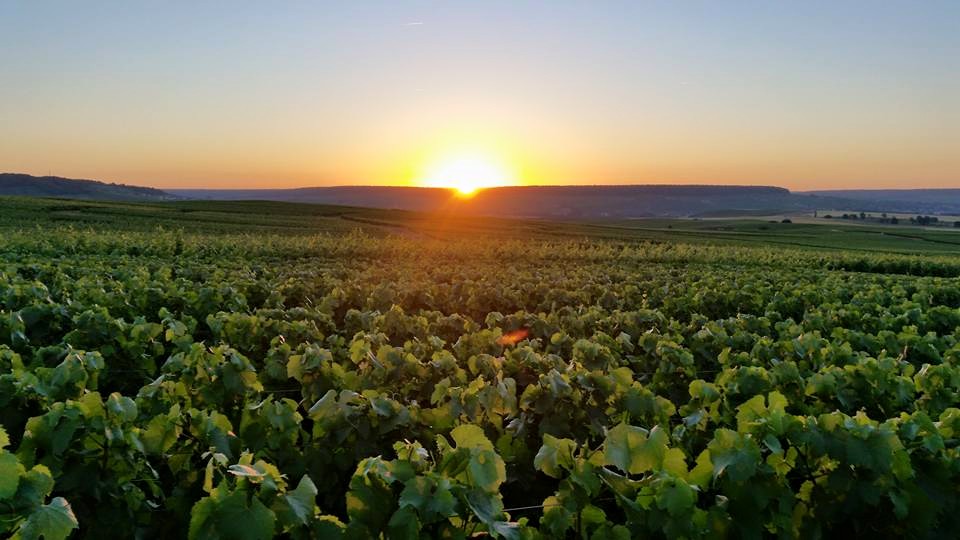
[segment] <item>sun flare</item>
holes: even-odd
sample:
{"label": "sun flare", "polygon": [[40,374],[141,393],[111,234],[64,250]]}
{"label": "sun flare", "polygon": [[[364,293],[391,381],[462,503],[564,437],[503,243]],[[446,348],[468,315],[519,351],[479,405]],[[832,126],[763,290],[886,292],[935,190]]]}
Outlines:
{"label": "sun flare", "polygon": [[495,156],[479,152],[461,152],[444,156],[429,165],[420,179],[420,185],[427,187],[436,187],[454,189],[459,196],[468,197],[474,195],[479,189],[501,186],[515,185],[516,181],[514,172]]}

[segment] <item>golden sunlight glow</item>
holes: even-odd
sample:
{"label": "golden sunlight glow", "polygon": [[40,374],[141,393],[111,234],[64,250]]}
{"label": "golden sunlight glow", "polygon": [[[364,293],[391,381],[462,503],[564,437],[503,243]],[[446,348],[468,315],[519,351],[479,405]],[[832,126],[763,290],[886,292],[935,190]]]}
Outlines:
{"label": "golden sunlight glow", "polygon": [[453,153],[443,156],[428,166],[418,182],[421,186],[455,189],[458,195],[467,197],[473,195],[477,190],[490,187],[507,186],[516,184],[516,179],[514,173],[496,157],[487,153],[470,151]]}

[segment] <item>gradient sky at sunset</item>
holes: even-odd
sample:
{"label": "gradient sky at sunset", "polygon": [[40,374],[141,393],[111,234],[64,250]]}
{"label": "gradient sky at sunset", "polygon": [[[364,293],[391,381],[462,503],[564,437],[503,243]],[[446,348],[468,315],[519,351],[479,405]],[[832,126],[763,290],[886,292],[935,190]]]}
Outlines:
{"label": "gradient sky at sunset", "polygon": [[723,183],[779,185],[793,189],[868,187],[960,187],[960,5],[959,1],[727,2],[89,2],[71,1],[0,2],[0,171],[59,175],[164,187],[286,187],[352,184],[417,184],[434,162],[466,150],[494,157],[521,183]]}

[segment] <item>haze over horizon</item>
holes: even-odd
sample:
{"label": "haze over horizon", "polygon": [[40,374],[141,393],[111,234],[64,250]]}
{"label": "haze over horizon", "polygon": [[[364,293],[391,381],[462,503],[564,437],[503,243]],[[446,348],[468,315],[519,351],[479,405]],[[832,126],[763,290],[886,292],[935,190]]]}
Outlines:
{"label": "haze over horizon", "polygon": [[434,185],[473,188],[503,184],[704,184],[773,185],[795,190],[879,188],[960,188],[960,2],[736,3],[473,3],[377,2],[328,5],[294,4],[283,10],[255,2],[234,3],[229,9],[211,2],[172,4],[125,3],[110,6],[53,1],[0,4],[0,171],[82,178],[163,188],[262,189],[342,185]]}

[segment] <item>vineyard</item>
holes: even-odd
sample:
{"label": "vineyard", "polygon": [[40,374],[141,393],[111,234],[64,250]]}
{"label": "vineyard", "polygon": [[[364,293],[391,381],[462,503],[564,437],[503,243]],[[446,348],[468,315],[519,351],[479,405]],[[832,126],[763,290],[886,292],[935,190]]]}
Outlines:
{"label": "vineyard", "polygon": [[593,234],[588,227],[516,225],[444,235],[413,224],[378,228],[372,216],[324,229],[301,231],[190,223],[191,212],[179,212],[180,228],[127,225],[140,214],[105,211],[80,228],[21,209],[25,218],[0,221],[0,536],[26,539],[173,538],[219,539],[314,538],[685,538],[960,537],[960,281],[960,257],[877,251],[813,250],[760,242],[689,242],[664,230],[656,240]]}

